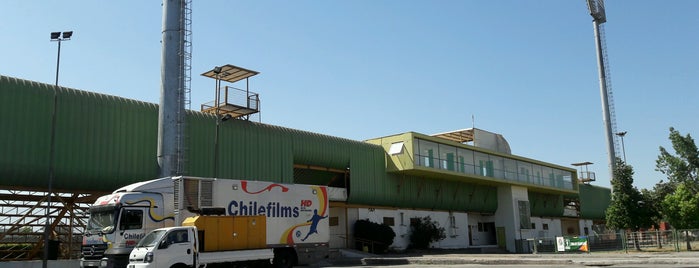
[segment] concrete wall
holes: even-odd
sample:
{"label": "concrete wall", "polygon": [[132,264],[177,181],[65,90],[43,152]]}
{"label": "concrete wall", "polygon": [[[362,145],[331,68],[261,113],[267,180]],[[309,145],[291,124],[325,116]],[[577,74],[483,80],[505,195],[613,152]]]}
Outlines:
{"label": "concrete wall", "polygon": [[[560,219],[531,217],[532,224],[533,222],[536,227],[533,231],[533,237],[538,238],[545,238],[547,237],[552,238],[558,236],[562,236],[561,223]],[[548,226],[547,230],[543,228],[544,223]]]}
{"label": "concrete wall", "polygon": [[[372,222],[379,223],[384,223],[384,217],[393,218],[394,223],[391,227],[396,235],[391,248],[398,250],[402,250],[407,248],[409,244],[410,232],[410,219],[418,217],[420,218],[430,216],[432,220],[437,222],[439,226],[445,229],[446,238],[440,241],[432,243],[431,247],[438,248],[451,249],[468,248],[468,215],[465,213],[455,212],[431,211],[423,211],[398,209],[394,210],[388,209],[374,209],[358,208],[358,219],[367,219]],[[453,216],[453,224],[450,216]],[[348,224],[353,225],[354,221]]]}
{"label": "concrete wall", "polygon": [[510,252],[516,252],[515,240],[520,238],[521,231],[519,214],[518,201],[529,201],[527,188],[516,186],[500,186],[498,189],[498,208],[495,214],[496,227],[504,227],[505,229],[506,250]]}

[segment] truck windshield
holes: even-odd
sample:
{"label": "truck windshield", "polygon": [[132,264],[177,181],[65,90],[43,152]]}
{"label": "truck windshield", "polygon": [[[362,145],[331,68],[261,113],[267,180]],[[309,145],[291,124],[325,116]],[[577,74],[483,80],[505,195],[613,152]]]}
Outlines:
{"label": "truck windshield", "polygon": [[86,228],[88,232],[95,232],[110,233],[114,231],[115,221],[118,215],[118,210],[113,206],[109,206],[107,207],[91,208],[90,213],[89,220]]}
{"label": "truck windshield", "polygon": [[146,235],[143,239],[140,240],[136,246],[137,247],[154,247],[165,233],[167,231],[163,230],[154,230]]}

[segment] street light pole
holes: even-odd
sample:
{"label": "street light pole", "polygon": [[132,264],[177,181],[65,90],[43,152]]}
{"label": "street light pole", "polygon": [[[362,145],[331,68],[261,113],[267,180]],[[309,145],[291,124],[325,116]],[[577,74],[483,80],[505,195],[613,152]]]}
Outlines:
{"label": "street light pole", "polygon": [[61,41],[68,41],[72,37],[73,31],[66,31],[64,32],[51,32],[51,41],[55,41],[58,42],[57,62],[55,84],[53,95],[53,105],[51,119],[51,130],[50,137],[48,181],[48,187],[47,202],[45,214],[44,246],[44,250],[42,263],[42,267],[44,268],[48,267],[49,248],[49,241],[51,229],[50,214],[52,200],[53,190],[54,171],[55,145],[56,120],[57,106],[58,83],[60,60]]}
{"label": "street light pole", "polygon": [[624,162],[626,163],[625,147],[624,144],[624,137],[627,133],[627,131],[622,131],[624,132],[618,132],[615,134],[621,138],[622,148]]}

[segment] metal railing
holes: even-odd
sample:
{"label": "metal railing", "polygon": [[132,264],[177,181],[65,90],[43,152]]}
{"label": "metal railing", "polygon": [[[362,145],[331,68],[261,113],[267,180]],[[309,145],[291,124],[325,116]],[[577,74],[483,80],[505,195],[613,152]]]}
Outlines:
{"label": "metal railing", "polygon": [[[588,236],[588,247],[590,252],[611,251],[674,251],[678,252],[683,251],[695,251],[699,250],[699,229],[684,229],[680,230],[652,231],[628,232],[622,232],[602,234],[596,234]],[[558,253],[556,250],[556,237],[542,237],[540,238],[518,239],[515,243],[517,253]]]}

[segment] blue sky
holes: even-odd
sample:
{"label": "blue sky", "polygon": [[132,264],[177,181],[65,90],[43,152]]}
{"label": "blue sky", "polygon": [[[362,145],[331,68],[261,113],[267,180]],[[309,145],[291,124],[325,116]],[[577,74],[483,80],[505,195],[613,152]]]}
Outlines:
{"label": "blue sky", "polygon": [[[505,135],[514,154],[566,166],[576,162],[595,162],[589,169],[597,173],[597,185],[609,187],[605,140],[592,23],[584,0],[412,1],[385,0],[371,1],[233,1],[213,0],[193,2],[193,58],[192,109],[214,98],[214,81],[198,75],[219,65],[232,64],[261,72],[250,80],[251,89],[261,94],[262,122],[356,140],[363,140],[410,131],[430,134],[471,127],[474,116],[476,127]],[[57,43],[49,41],[49,32],[74,30],[73,39],[62,44],[59,84],[64,86],[156,103],[159,99],[162,14],[161,1],[4,1],[1,10],[0,74],[47,83],[54,83]],[[659,146],[670,147],[668,127],[696,136],[699,131],[696,106],[699,101],[699,1],[607,0],[607,22],[605,26],[618,129],[629,132],[624,139],[627,161],[635,168],[635,186],[648,189],[665,176],[654,170]]]}

